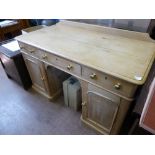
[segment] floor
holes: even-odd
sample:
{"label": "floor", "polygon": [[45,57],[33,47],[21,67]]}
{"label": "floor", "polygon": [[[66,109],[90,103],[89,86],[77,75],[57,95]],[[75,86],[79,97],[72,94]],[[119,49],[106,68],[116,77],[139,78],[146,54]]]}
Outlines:
{"label": "floor", "polygon": [[80,117],[81,113],[73,110],[67,107],[63,103],[63,97],[59,98],[55,103],[49,101],[44,97],[40,95],[33,90],[26,91],[20,86],[12,80],[8,79],[0,63],[0,134],[9,135],[63,135],[61,134],[68,135],[91,135],[98,134],[93,130],[86,126],[80,121]]}

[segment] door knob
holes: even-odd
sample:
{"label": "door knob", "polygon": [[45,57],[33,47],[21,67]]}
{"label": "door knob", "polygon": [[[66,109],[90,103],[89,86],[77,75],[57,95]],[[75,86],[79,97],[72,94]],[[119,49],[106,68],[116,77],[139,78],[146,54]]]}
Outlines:
{"label": "door knob", "polygon": [[82,106],[85,106],[86,104],[86,102],[82,102]]}
{"label": "door knob", "polygon": [[44,77],[40,77],[43,82],[45,79]]}

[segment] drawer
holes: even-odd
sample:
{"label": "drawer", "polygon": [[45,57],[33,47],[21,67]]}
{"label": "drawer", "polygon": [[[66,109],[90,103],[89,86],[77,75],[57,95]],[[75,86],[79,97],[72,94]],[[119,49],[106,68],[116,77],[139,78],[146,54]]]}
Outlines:
{"label": "drawer", "polygon": [[42,56],[42,60],[49,63],[53,64],[54,66],[59,68],[71,74],[74,74],[78,76],[81,76],[81,66],[78,64],[64,58],[62,58],[47,52],[44,52],[46,53]]}
{"label": "drawer", "polygon": [[101,72],[96,70],[85,67],[82,67],[82,77],[90,82],[102,87],[113,92],[129,98],[133,96],[136,90],[137,86],[133,84],[127,82],[123,80],[119,79],[116,78]]}
{"label": "drawer", "polygon": [[57,56],[56,56],[51,53],[45,52],[41,54],[41,58],[43,62],[44,61],[52,64],[56,64]]}
{"label": "drawer", "polygon": [[26,54],[39,58],[40,60],[43,54],[44,56],[44,51],[41,50],[32,46],[24,44],[25,43],[19,43],[20,49],[21,47],[21,52],[26,53]]}

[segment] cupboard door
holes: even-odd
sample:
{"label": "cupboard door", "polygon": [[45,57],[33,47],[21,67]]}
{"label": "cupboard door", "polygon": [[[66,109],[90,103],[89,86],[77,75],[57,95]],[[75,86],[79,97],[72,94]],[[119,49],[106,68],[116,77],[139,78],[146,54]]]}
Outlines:
{"label": "cupboard door", "polygon": [[118,110],[118,104],[109,99],[104,96],[102,96],[98,94],[92,93],[94,92],[89,92],[88,95],[88,119],[89,119],[95,122],[99,125],[103,126],[103,129],[104,127],[106,131],[110,131],[112,127],[116,115]]}
{"label": "cupboard door", "polygon": [[36,59],[31,57],[26,56],[28,55],[23,55],[25,62],[31,78],[34,88],[35,86],[38,90],[39,89],[44,92],[46,92],[46,87],[44,82],[46,79],[44,78],[46,78],[43,74],[43,66],[42,66],[43,64]]}
{"label": "cupboard door", "polygon": [[[89,84],[88,88],[87,97],[87,102],[86,106],[87,110],[87,119],[93,124],[97,127],[101,128],[105,131],[109,133],[110,133],[111,130],[117,114],[120,102],[120,98],[119,97],[99,88],[98,88],[94,86],[90,86]],[[89,86],[91,87],[89,90]],[[92,91],[89,91],[90,90]]]}

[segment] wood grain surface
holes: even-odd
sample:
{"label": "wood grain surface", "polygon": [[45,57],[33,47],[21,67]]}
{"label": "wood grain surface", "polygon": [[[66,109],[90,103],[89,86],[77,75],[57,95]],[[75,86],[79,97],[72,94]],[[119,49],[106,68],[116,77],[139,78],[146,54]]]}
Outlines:
{"label": "wood grain surface", "polygon": [[16,38],[19,41],[39,48],[46,51],[68,59],[74,61],[78,63],[92,68],[106,73],[119,78],[123,79],[132,83],[140,85],[144,83],[154,59],[155,55],[155,42],[149,38],[149,34],[137,32],[132,32],[125,30],[120,30],[113,28],[107,28],[102,26],[98,26],[81,23],[72,22],[68,21],[62,21],[58,23],[58,24],[20,36]]}

